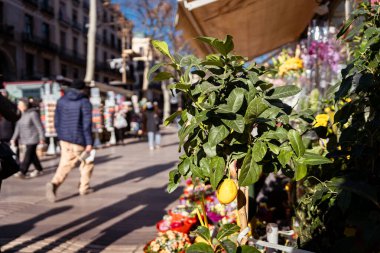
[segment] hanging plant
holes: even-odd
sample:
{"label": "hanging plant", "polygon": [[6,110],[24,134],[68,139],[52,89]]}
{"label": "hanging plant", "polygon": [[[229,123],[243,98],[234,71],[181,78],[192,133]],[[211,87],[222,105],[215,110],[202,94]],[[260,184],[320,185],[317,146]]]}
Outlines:
{"label": "hanging plant", "polygon": [[[170,59],[170,63],[161,63],[153,67],[148,74],[149,78],[155,71],[164,66],[171,66],[175,72],[161,72],[155,75],[155,80],[162,80],[172,78],[177,81],[170,85],[171,89],[182,92],[185,98],[184,111],[175,113],[165,120],[166,125],[173,121],[176,117],[180,117],[179,144],[179,149],[184,151],[177,168],[171,171],[167,190],[172,193],[177,187],[182,177],[187,178],[191,177],[208,183],[223,196],[218,196],[226,202],[230,201],[235,196],[226,196],[229,191],[222,187],[232,188],[239,187],[238,198],[239,217],[242,231],[247,227],[246,198],[246,187],[252,185],[258,180],[262,173],[279,172],[297,180],[302,179],[307,173],[307,165],[329,163],[330,160],[312,152],[305,147],[302,140],[302,135],[307,131],[306,127],[302,132],[293,128],[290,122],[294,119],[301,119],[311,123],[314,119],[305,112],[294,113],[291,107],[280,100],[296,94],[301,90],[296,86],[290,85],[274,88],[272,84],[262,81],[261,77],[265,72],[265,68],[259,68],[254,64],[246,66],[247,59],[231,53],[234,48],[232,37],[228,35],[224,40],[208,37],[202,37],[198,39],[213,48],[219,53],[208,55],[203,60],[191,55],[182,57],[170,54],[167,43],[160,41],[153,41],[153,46],[159,51]],[[195,252],[214,252],[215,247],[202,245],[198,249],[195,243]],[[246,236],[239,243],[244,244],[248,241]],[[232,179],[236,184],[231,184]]]}

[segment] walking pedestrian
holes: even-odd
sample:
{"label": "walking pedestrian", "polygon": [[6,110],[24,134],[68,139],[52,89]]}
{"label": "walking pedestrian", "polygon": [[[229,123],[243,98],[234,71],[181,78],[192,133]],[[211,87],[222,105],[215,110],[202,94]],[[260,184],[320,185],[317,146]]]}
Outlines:
{"label": "walking pedestrian", "polygon": [[[7,99],[6,96],[3,96],[3,92],[1,93],[0,94],[0,117],[13,123],[14,123],[20,118],[21,114],[17,109],[17,106]],[[7,174],[2,172],[12,171],[10,172],[12,173],[16,172],[19,168],[16,162],[13,158],[13,155],[8,156],[9,150],[5,150],[2,148],[0,148],[0,175]],[[13,166],[17,166],[17,170],[12,170],[13,168],[9,166],[9,162],[7,161],[11,161]],[[0,190],[1,188],[2,180],[3,178],[1,176],[0,181]],[[1,141],[0,145],[2,145]]]}
{"label": "walking pedestrian", "polygon": [[[0,142],[3,142],[9,145],[14,132],[15,126],[15,122],[10,121],[0,115]],[[7,94],[6,92],[2,90],[1,92],[1,96],[2,94],[4,98],[7,98]],[[12,105],[15,107],[16,107],[16,105]]]}
{"label": "walking pedestrian", "polygon": [[72,84],[70,88],[63,97],[58,100],[55,115],[55,125],[60,142],[61,150],[61,156],[59,165],[53,178],[46,186],[46,197],[51,202],[55,202],[57,189],[64,181],[69,173],[76,165],[80,160],[80,172],[79,195],[85,195],[94,191],[90,186],[90,179],[94,166],[93,162],[86,162],[84,157],[89,155],[92,150],[92,108],[90,101],[84,92],[85,88],[85,83],[80,80],[75,80]]}
{"label": "walking pedestrian", "polygon": [[159,113],[157,107],[155,108],[151,102],[147,102],[146,107],[146,109],[144,113],[145,123],[145,127],[148,137],[148,139],[149,149],[152,150],[160,148],[161,134],[160,136],[159,128],[160,120]]}
{"label": "walking pedestrian", "polygon": [[36,152],[37,146],[39,143],[44,145],[44,132],[42,124],[38,113],[35,109],[30,107],[28,100],[20,100],[18,104],[18,109],[21,111],[22,115],[19,121],[17,122],[15,130],[10,143],[14,146],[17,140],[20,145],[25,145],[25,153],[20,166],[20,172],[16,173],[15,176],[21,178],[25,178],[28,172],[30,166],[32,163],[35,167],[35,169],[30,175],[30,177],[36,177],[43,173],[43,169]]}
{"label": "walking pedestrian", "polygon": [[118,107],[115,113],[115,115],[114,124],[117,142],[119,144],[124,144],[124,137],[126,128],[128,125],[126,118],[126,112],[122,106]]}

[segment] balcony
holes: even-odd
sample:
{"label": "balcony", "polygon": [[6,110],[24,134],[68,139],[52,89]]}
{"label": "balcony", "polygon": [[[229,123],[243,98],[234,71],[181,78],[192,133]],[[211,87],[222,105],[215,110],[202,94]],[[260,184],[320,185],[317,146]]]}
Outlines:
{"label": "balcony", "polygon": [[82,26],[79,22],[75,21],[73,21],[72,24],[73,31],[74,30],[78,32],[81,32],[82,30]]}
{"label": "balcony", "polygon": [[23,3],[28,5],[34,8],[38,8],[38,0],[23,0]]}
{"label": "balcony", "polygon": [[40,9],[42,13],[48,15],[46,16],[54,17],[54,9],[53,7],[48,5],[49,4],[42,4],[40,8]]}
{"label": "balcony", "polygon": [[5,24],[0,24],[0,33],[1,37],[12,38],[14,37],[14,26],[7,25]]}
{"label": "balcony", "polygon": [[69,27],[71,24],[70,20],[66,17],[63,15],[59,15],[59,20],[61,24],[67,27]]}
{"label": "balcony", "polygon": [[24,43],[29,45],[52,53],[56,53],[58,48],[58,46],[54,43],[52,43],[49,39],[36,36],[32,34],[23,32],[25,33],[22,33],[22,40]]}
{"label": "balcony", "polygon": [[79,65],[83,65],[86,63],[86,59],[85,55],[81,54],[80,54],[76,51],[63,48],[61,48],[59,52],[60,58],[63,60]]}

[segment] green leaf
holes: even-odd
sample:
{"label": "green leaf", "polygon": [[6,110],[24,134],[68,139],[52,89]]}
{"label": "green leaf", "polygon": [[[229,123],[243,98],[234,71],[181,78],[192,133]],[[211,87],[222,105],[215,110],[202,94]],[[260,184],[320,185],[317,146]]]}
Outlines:
{"label": "green leaf", "polygon": [[274,154],[278,155],[280,151],[280,148],[278,146],[268,142],[267,144],[269,148]]}
{"label": "green leaf", "polygon": [[167,126],[176,118],[180,115],[181,115],[182,112],[178,111],[177,111],[171,115],[167,118],[165,119],[164,124],[166,126]]}
{"label": "green leaf", "polygon": [[200,169],[202,170],[202,174],[209,177],[212,173],[211,172],[211,168],[210,163],[211,161],[209,157],[203,157],[200,161]]}
{"label": "green leaf", "polygon": [[211,55],[206,56],[206,60],[202,61],[201,64],[201,65],[205,66],[210,65],[220,67],[222,68],[224,65],[220,57],[218,56],[220,55],[213,54]]}
{"label": "green leaf", "polygon": [[257,118],[257,117],[269,107],[267,103],[265,103],[264,99],[260,97],[256,97],[249,103],[245,116],[246,121],[250,122]]}
{"label": "green leaf", "polygon": [[210,180],[212,187],[216,190],[219,183],[223,178],[225,174],[225,163],[223,158],[215,156],[211,158],[211,162],[210,165],[212,172],[210,176]]}
{"label": "green leaf", "polygon": [[214,253],[214,252],[213,248],[209,245],[205,243],[195,243],[186,249],[186,253]]}
{"label": "green leaf", "polygon": [[346,32],[353,22],[354,20],[354,18],[351,18],[347,20],[345,24],[342,28],[337,35],[337,38],[339,38],[346,33]]}
{"label": "green leaf", "polygon": [[169,182],[167,187],[167,191],[168,193],[172,193],[178,186],[180,181],[181,176],[178,171],[179,170],[175,169],[169,172]]}
{"label": "green leaf", "polygon": [[239,186],[248,186],[258,181],[262,171],[262,167],[257,164],[252,158],[252,150],[248,150],[248,152],[243,161],[243,163],[241,167],[238,182],[239,182]]}
{"label": "green leaf", "polygon": [[218,233],[216,238],[219,240],[221,240],[239,231],[241,229],[235,224],[226,224],[222,226]]}
{"label": "green leaf", "polygon": [[267,95],[268,98],[272,99],[276,99],[283,98],[291,96],[298,94],[301,90],[300,88],[295,85],[287,85],[283,86],[277,87],[268,91],[266,95]]}
{"label": "green leaf", "polygon": [[217,39],[216,38],[204,36],[199,36],[201,37],[197,37],[196,39],[201,41],[211,46],[212,46],[213,41]]}
{"label": "green leaf", "polygon": [[275,119],[279,113],[280,113],[281,109],[277,107],[272,107],[270,108],[269,108],[263,112],[260,116],[260,118],[273,119]]}
{"label": "green leaf", "polygon": [[267,147],[265,143],[259,140],[257,140],[254,144],[254,145],[252,149],[252,159],[256,162],[260,162],[264,157],[267,151]]}
{"label": "green leaf", "polygon": [[181,67],[187,67],[191,68],[192,66],[197,65],[200,63],[199,59],[197,58],[193,55],[188,55],[186,56],[185,56],[181,59],[180,64]]}
{"label": "green leaf", "polygon": [[191,88],[191,85],[189,84],[187,84],[179,82],[180,83],[175,83],[168,85],[168,88],[171,89],[176,89],[186,92]]}
{"label": "green leaf", "polygon": [[189,157],[188,157],[182,161],[178,166],[178,170],[180,174],[184,176],[185,175],[187,174],[190,169],[190,165],[191,161]]}
{"label": "green leaf", "polygon": [[244,245],[243,246],[239,246],[236,251],[236,253],[259,253],[261,252],[252,246]]}
{"label": "green leaf", "polygon": [[206,152],[207,157],[213,157],[217,155],[216,150],[216,145],[213,146],[208,142],[204,144],[203,147],[205,154]]}
{"label": "green leaf", "polygon": [[307,166],[304,164],[296,162],[295,174],[295,178],[297,182],[298,181],[304,178],[307,174]]}
{"label": "green leaf", "polygon": [[194,164],[192,162],[190,165],[190,169],[193,175],[196,177],[200,178],[204,178],[204,174],[202,169]]}
{"label": "green leaf", "polygon": [[206,94],[219,89],[221,87],[217,86],[216,86],[206,81],[203,81],[200,85],[199,83],[199,87],[202,94]]}
{"label": "green leaf", "polygon": [[174,62],[175,62],[175,61],[171,54],[170,53],[168,45],[165,41],[152,40],[152,45],[159,51],[163,54],[168,57]]}
{"label": "green leaf", "polygon": [[293,154],[293,152],[289,150],[283,149],[281,149],[281,150],[277,158],[278,158],[279,161],[283,168],[287,167],[286,166],[289,162]]}
{"label": "green leaf", "polygon": [[211,240],[210,231],[207,227],[202,226],[198,226],[196,230],[195,229],[195,233],[207,241],[210,241]]}
{"label": "green leaf", "polygon": [[223,55],[225,56],[230,52],[233,50],[234,46],[231,35],[227,35],[224,41],[219,41],[221,40],[216,39],[213,41],[211,43],[214,48]]}
{"label": "green leaf", "polygon": [[222,240],[221,244],[223,248],[226,252],[227,253],[236,253],[236,249],[237,249],[236,243],[235,243],[232,241],[228,239],[227,239],[223,241]]}
{"label": "green leaf", "polygon": [[219,125],[221,126],[213,127],[211,129],[208,138],[208,142],[209,142],[211,146],[215,146],[225,139],[229,134],[229,132],[227,128],[223,125]]}
{"label": "green leaf", "polygon": [[147,76],[147,79],[150,80],[151,80],[151,75],[155,72],[160,68],[162,68],[160,67],[167,65],[164,63],[160,63],[153,66],[153,67],[149,69]]}
{"label": "green leaf", "polygon": [[227,104],[231,111],[232,112],[236,113],[241,107],[244,101],[244,94],[246,91],[245,89],[241,88],[235,88],[230,94],[227,99]]}
{"label": "green leaf", "polygon": [[236,114],[236,119],[230,119],[232,120],[226,119],[221,119],[222,122],[230,128],[239,133],[243,133],[245,128],[245,121],[243,116],[238,114]]}
{"label": "green leaf", "polygon": [[173,77],[172,73],[166,72],[159,72],[153,79],[153,81],[157,81],[157,82],[170,79],[170,78],[174,78]]}
{"label": "green leaf", "polygon": [[318,154],[313,153],[309,152],[305,152],[305,154],[301,157],[299,161],[304,164],[309,165],[313,165],[328,164],[333,162],[329,159],[325,157]]}
{"label": "green leaf", "polygon": [[303,156],[305,152],[305,148],[300,135],[297,130],[291,129],[288,133],[288,137],[291,145],[293,149],[297,155],[299,157]]}

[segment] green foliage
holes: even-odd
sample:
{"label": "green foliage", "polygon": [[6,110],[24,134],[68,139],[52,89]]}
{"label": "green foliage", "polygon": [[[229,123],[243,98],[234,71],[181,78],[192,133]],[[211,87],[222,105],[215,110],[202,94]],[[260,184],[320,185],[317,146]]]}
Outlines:
{"label": "green foliage", "polygon": [[[297,214],[300,221],[300,246],[316,252],[380,252],[379,236],[380,228],[380,104],[380,4],[371,4],[365,0],[353,13],[351,18],[342,29],[338,36],[345,36],[346,42],[350,43],[352,60],[342,72],[342,82],[336,87],[335,100],[337,110],[334,119],[337,136],[332,136],[327,146],[330,155],[334,160],[333,164],[323,165],[320,175],[323,182],[312,179],[307,181],[308,193],[301,199]],[[304,163],[312,164],[315,158],[311,155],[304,155]],[[337,106],[343,99],[348,102],[342,106]]]}
{"label": "green foliage", "polygon": [[[260,79],[266,70],[253,66],[246,67],[244,58],[231,53],[234,47],[231,35],[224,40],[207,37],[198,38],[213,47],[221,54],[208,55],[205,59],[199,59],[191,55],[176,59],[168,52],[166,43],[155,41],[153,45],[172,61],[169,65],[174,71],[173,75],[163,74],[169,77],[176,75],[178,80],[169,87],[182,92],[186,98],[186,104],[181,114],[179,135],[180,147],[184,152],[177,169],[171,173],[168,190],[172,191],[179,182],[179,176],[198,178],[205,182],[210,182],[215,190],[224,177],[229,177],[229,164],[234,160],[238,161],[240,185],[250,185],[256,182],[265,168],[267,172],[276,170],[287,169],[295,170],[302,169],[302,173],[296,173],[298,180],[305,176],[305,169],[301,166],[295,166],[307,160],[304,156],[305,150],[302,141],[302,133],[294,129],[289,123],[289,117],[293,116],[291,108],[279,99],[295,95],[301,90],[297,87],[292,85],[274,88],[268,83]],[[178,111],[165,121],[165,125],[174,120],[178,115]],[[159,68],[153,67],[153,72]],[[157,66],[162,67],[162,63]]]}
{"label": "green foliage", "polygon": [[215,236],[211,236],[211,231],[207,228],[203,226],[199,226],[193,233],[197,238],[201,238],[206,242],[199,242],[195,243],[188,248],[187,247],[186,253],[212,253],[216,252],[237,253],[258,253],[259,251],[253,247],[249,246],[237,246],[238,244],[236,241],[238,233],[240,229],[237,225],[233,224],[224,224],[218,231],[214,232]]}

